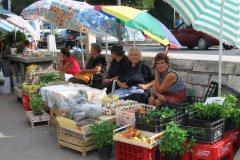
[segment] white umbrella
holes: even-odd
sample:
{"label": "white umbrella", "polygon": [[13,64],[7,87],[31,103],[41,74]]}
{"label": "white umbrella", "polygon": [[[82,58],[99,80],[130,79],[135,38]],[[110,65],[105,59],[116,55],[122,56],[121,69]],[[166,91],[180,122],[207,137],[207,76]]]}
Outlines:
{"label": "white umbrella", "polygon": [[35,31],[31,25],[25,20],[21,17],[16,15],[8,14],[7,13],[6,18],[5,20],[10,23],[14,25],[15,26],[16,26],[21,29],[24,30],[34,37],[37,37],[37,35]]}
{"label": "white umbrella", "polygon": [[221,85],[222,63],[222,42],[235,46],[240,47],[240,18],[239,20],[240,14],[240,0],[163,0],[172,6],[181,16],[187,25],[193,24],[192,25],[194,29],[199,30],[212,36],[220,40],[219,55],[219,83],[218,94],[221,95]]}

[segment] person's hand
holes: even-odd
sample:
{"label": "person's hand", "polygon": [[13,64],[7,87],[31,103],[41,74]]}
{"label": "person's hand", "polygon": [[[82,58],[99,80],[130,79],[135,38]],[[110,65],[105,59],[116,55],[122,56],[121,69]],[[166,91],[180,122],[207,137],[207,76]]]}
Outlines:
{"label": "person's hand", "polygon": [[155,77],[159,78],[160,76],[159,72],[155,67]]}
{"label": "person's hand", "polygon": [[165,102],[166,101],[165,97],[161,94],[158,94],[156,95],[158,99],[162,102]]}
{"label": "person's hand", "polygon": [[85,73],[86,71],[86,69],[80,69],[81,74],[82,73]]}
{"label": "person's hand", "polygon": [[147,85],[142,84],[138,84],[138,88],[145,90],[148,89]]}
{"label": "person's hand", "polygon": [[62,54],[60,54],[60,61],[63,61],[64,59]]}
{"label": "person's hand", "polygon": [[111,79],[103,79],[103,84],[105,85],[111,83]]}
{"label": "person's hand", "polygon": [[127,84],[126,83],[128,82],[124,82],[124,83],[118,81],[117,84],[120,88],[124,88],[124,89],[128,88]]}

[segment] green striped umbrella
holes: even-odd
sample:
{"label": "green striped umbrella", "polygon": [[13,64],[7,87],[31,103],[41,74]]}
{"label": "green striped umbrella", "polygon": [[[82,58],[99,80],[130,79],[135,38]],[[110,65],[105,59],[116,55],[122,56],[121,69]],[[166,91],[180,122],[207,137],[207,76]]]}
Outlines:
{"label": "green striped umbrella", "polygon": [[194,29],[201,31],[210,35],[214,37],[220,41],[219,56],[219,90],[218,94],[221,95],[221,84],[222,62],[222,42],[231,45],[235,46],[240,47],[240,0],[163,0],[172,6],[181,16],[186,24],[188,25],[192,24]]}

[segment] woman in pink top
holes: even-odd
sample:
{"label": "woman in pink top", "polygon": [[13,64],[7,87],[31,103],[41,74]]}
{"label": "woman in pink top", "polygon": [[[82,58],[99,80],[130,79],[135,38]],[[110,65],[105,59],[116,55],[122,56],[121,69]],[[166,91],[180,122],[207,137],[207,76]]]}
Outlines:
{"label": "woman in pink top", "polygon": [[60,63],[60,70],[64,72],[65,73],[74,75],[80,72],[80,68],[79,64],[76,59],[71,56],[70,57],[70,52],[68,48],[63,48],[62,50],[61,48]]}

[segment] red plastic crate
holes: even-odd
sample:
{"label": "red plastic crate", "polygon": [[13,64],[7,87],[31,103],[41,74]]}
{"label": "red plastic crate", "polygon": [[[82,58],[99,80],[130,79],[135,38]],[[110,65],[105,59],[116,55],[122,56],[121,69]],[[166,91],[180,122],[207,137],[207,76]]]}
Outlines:
{"label": "red plastic crate", "polygon": [[240,127],[238,130],[239,134],[237,142],[238,144],[238,149],[240,146]]}
{"label": "red plastic crate", "polygon": [[[190,154],[192,154],[188,152],[186,153],[185,154],[181,156],[181,160],[191,160]],[[164,155],[162,153],[161,156],[160,160],[165,160],[167,159],[164,159]]]}
{"label": "red plastic crate", "polygon": [[226,137],[230,136],[232,139],[233,149],[236,150],[240,147],[240,129],[235,129],[233,130],[232,130],[226,133],[225,136]]}
{"label": "red plastic crate", "polygon": [[30,104],[30,97],[28,95],[22,94],[22,107],[27,111],[31,111],[31,108],[29,104]]}
{"label": "red plastic crate", "polygon": [[204,144],[200,143],[193,147],[192,160],[219,160],[222,158],[227,158],[230,160],[234,159],[233,158],[233,149],[232,140],[231,136],[227,136],[217,142],[213,144]]}
{"label": "red plastic crate", "polygon": [[155,153],[157,149],[157,146],[151,149],[148,149],[140,147],[133,145],[128,144],[121,142],[116,141],[116,160],[155,160]]}

